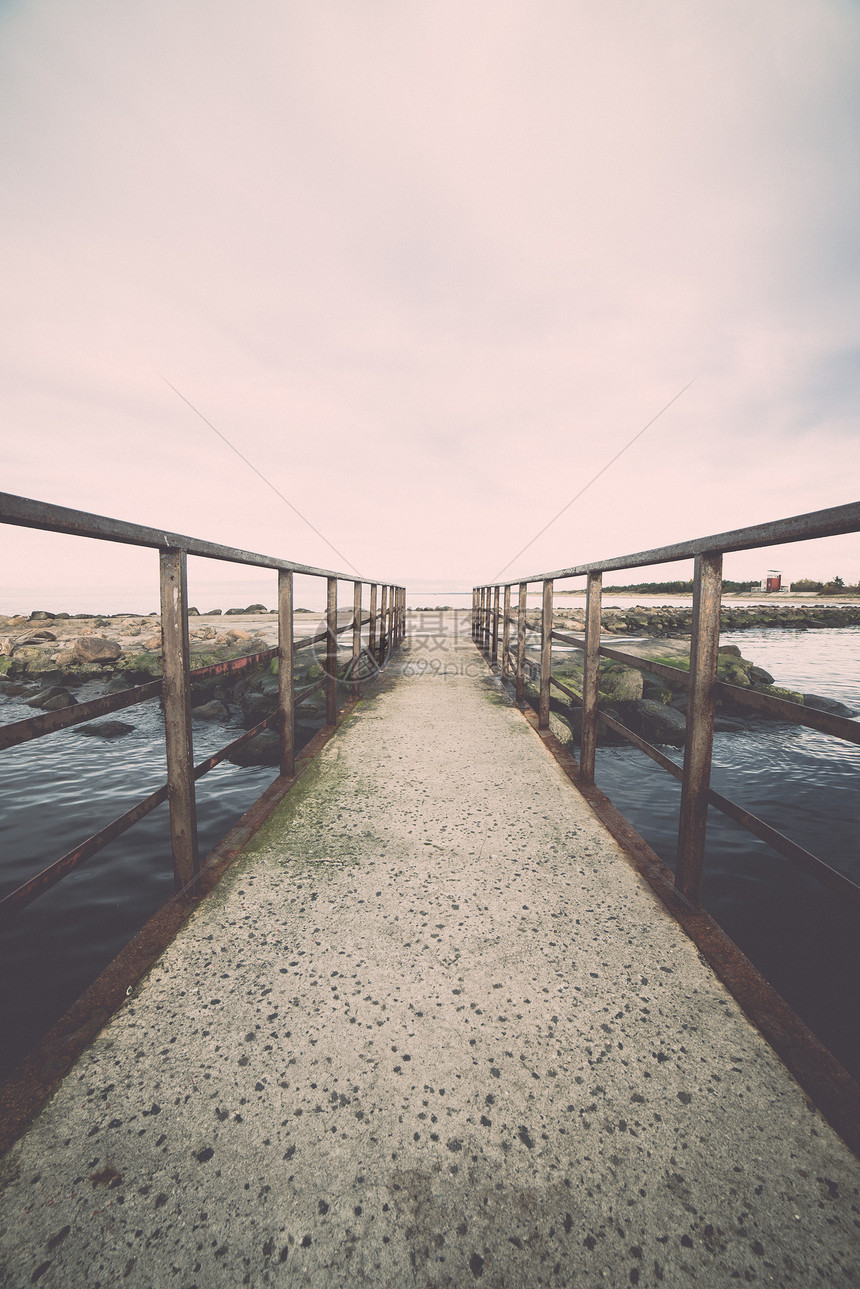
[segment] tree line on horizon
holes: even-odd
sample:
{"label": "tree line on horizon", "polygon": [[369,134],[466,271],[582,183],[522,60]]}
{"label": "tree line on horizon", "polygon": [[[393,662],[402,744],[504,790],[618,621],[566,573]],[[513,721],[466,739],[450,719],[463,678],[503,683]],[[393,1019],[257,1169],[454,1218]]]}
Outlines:
{"label": "tree line on horizon", "polygon": [[[606,586],[602,589],[604,593],[615,593],[626,592],[664,594],[693,594],[693,580],[677,580],[665,582],[644,582],[633,584]],[[783,589],[804,592],[838,593],[843,590],[860,591],[860,583],[853,587],[846,584],[841,577],[836,576],[827,583],[806,578],[789,582]],[[721,586],[724,591],[741,593],[757,589],[761,586],[761,580],[735,581],[724,579]]]}

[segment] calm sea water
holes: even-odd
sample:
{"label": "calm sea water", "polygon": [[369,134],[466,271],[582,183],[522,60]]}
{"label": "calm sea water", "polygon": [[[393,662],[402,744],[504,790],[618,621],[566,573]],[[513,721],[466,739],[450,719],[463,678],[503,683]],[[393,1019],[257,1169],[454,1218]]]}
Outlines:
{"label": "calm sea water", "polygon": [[[27,909],[0,940],[0,1073],[10,1068],[173,891],[167,811],[164,805]],[[743,830],[711,810],[705,905],[843,1062],[860,1075],[860,943],[858,915]],[[5,805],[0,827],[0,893],[8,891],[158,786],[166,778],[160,705],[154,701],[117,714],[136,728],[116,743],[89,739],[70,729],[7,752],[0,758],[0,779]],[[858,777],[860,749],[805,729],[758,721],[742,734],[717,734],[714,761],[714,785],[860,883]],[[787,686],[831,696],[860,709],[860,628],[798,632],[757,630],[723,635]],[[598,752],[597,781],[666,862],[673,865],[679,785],[633,748],[605,748]],[[202,854],[215,844],[272,779],[273,771],[221,765],[197,784]],[[202,758],[241,732],[238,725],[195,726],[195,758]],[[7,701],[0,719],[11,720],[32,714],[31,709]]]}
{"label": "calm sea water", "polygon": [[[708,846],[703,893],[705,907],[853,1074],[860,1078],[860,913],[712,807],[708,821]],[[757,719],[742,734],[716,733],[712,777],[714,788],[756,814],[860,885],[860,747],[804,728]],[[724,632],[721,642],[737,644],[743,655],[769,670],[782,686],[835,698],[860,711],[860,627],[809,631],[764,630]],[[600,748],[595,780],[670,867],[674,869],[680,785],[635,748]],[[664,748],[680,765],[682,753]]]}

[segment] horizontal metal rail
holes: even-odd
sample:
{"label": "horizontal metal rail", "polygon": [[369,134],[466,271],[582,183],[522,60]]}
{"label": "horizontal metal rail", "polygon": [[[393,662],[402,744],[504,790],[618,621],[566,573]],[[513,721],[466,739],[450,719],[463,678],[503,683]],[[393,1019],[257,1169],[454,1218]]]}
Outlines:
{"label": "horizontal metal rail", "polygon": [[[707,795],[709,803],[752,833],[785,857],[793,861],[818,882],[839,894],[860,909],[860,887],[845,876],[754,814],[710,787]],[[598,720],[607,727],[643,752],[679,782],[683,780],[683,768],[652,744],[606,712],[598,710]],[[555,677],[551,677],[551,685],[562,692],[578,706],[582,707],[582,698]]]}
{"label": "horizontal metal rail", "polygon": [[294,691],[297,708],[310,697],[321,689],[326,683],[327,677],[323,676],[320,680],[304,689]]}
{"label": "horizontal metal rail", "polygon": [[[168,784],[163,785],[127,811],[0,900],[0,926],[4,925],[15,913],[33,901],[68,875],[168,799]],[[195,766],[193,775],[196,782],[240,748],[266,729],[275,721],[277,713],[273,712],[239,737]]]}
{"label": "horizontal metal rail", "polygon": [[[779,696],[717,680],[714,685],[716,695],[769,716],[804,726],[860,745],[860,724],[852,719],[805,706]],[[623,651],[601,645],[598,651],[600,655],[689,688],[690,678],[687,670],[640,657]],[[552,637],[584,650],[584,643],[562,633],[553,631]]]}
{"label": "horizontal metal rail", "polygon": [[[119,693],[105,696],[0,726],[0,750],[20,745],[39,737],[92,720],[161,696],[162,680],[157,679]],[[278,657],[277,647],[191,670],[189,676],[192,682],[233,673],[244,669],[257,667]],[[299,651],[327,639],[327,632],[322,632],[312,637],[300,638],[294,645],[294,651]],[[339,634],[352,629],[352,622],[337,629]],[[364,618],[362,624],[366,626],[370,618]]]}
{"label": "horizontal metal rail", "polygon": [[[168,783],[53,863],[0,903],[1,917],[30,902],[163,802],[169,801],[175,884],[178,892],[192,892],[199,872],[194,782],[270,725],[279,729],[281,775],[288,779],[294,773],[296,708],[320,689],[326,690],[326,724],[336,724],[338,686],[342,683],[338,663],[338,636],[352,631],[351,694],[358,696],[358,660],[367,655],[373,664],[367,675],[375,674],[387,655],[401,643],[406,631],[406,590],[402,586],[268,556],[0,492],[0,523],[159,550],[160,557],[162,676],[128,690],[0,726],[0,751],[156,698],[163,700]],[[278,573],[278,646],[194,669],[189,636],[187,594],[187,555],[271,569]],[[278,692],[272,696],[274,710],[251,729],[196,766],[193,762],[190,694],[192,683],[262,666],[278,658]],[[295,640],[293,616],[293,574],[326,579],[325,629]],[[296,653],[319,644],[326,646],[323,678],[303,690],[296,690],[292,668]],[[353,583],[352,607],[345,623],[338,625],[337,582]],[[369,613],[363,612],[362,593],[365,583],[370,587]],[[362,629],[368,627],[368,644],[362,644]]]}
{"label": "horizontal metal rail", "polygon": [[727,553],[850,533],[860,530],[860,501],[767,523],[755,525],[614,558],[588,562],[564,568],[499,582],[500,586],[565,579],[584,575],[680,561],[708,553]]}
{"label": "horizontal metal rail", "polygon": [[[754,814],[710,787],[707,794],[709,803],[745,828],[786,858],[790,859],[821,884],[836,892],[860,909],[860,886]],[[683,781],[683,768],[653,745],[607,713],[599,711],[598,720],[642,751],[679,782]]]}
{"label": "horizontal metal rail", "polygon": [[[716,704],[721,699],[752,712],[808,728],[856,745],[860,744],[860,723],[774,694],[721,681],[717,670],[721,604],[723,554],[860,531],[860,501],[605,560],[592,561],[473,588],[472,615],[474,640],[495,663],[500,617],[505,630],[504,671],[512,664],[518,702],[523,702],[525,673],[538,674],[538,729],[548,728],[551,690],[555,689],[583,707],[579,779],[584,786],[594,782],[597,721],[621,734],[682,782],[675,884],[678,892],[692,906],[698,905],[702,881],[707,807],[716,807],[829,887],[856,903],[859,886],[709,785]],[[694,559],[693,598],[689,670],[646,659],[601,644],[602,575],[606,572],[690,559]],[[659,677],[687,692],[687,713],[683,768],[599,708],[599,657],[608,658]],[[554,581],[581,576],[588,580],[583,637],[552,629]],[[552,642],[573,646],[584,654],[582,698],[552,675]],[[542,607],[537,627],[529,622],[526,611],[527,588],[533,582],[542,586]],[[540,635],[540,668],[526,658],[526,633]],[[519,589],[519,608],[515,619],[509,611],[512,586]],[[508,627],[516,621],[517,651],[509,649]],[[504,589],[504,607],[500,615],[500,593]]]}
{"label": "horizontal metal rail", "polygon": [[318,577],[332,577],[340,580],[384,583],[382,579],[373,579],[355,574],[347,574],[226,546],[188,536],[113,519],[107,517],[0,492],[0,522],[25,527],[155,549],[181,551],[188,555]]}
{"label": "horizontal metal rail", "polygon": [[0,726],[0,750],[20,745],[32,740],[138,704],[161,695],[161,680],[156,680],[132,689],[38,715]]}

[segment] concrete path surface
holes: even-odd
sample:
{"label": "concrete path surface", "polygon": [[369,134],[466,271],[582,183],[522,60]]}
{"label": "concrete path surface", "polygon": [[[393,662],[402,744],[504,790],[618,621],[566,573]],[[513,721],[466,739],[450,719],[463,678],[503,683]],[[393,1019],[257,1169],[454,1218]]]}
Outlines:
{"label": "concrete path surface", "polygon": [[414,636],[374,695],[364,701],[83,1058],[1,1166],[0,1241],[3,1286],[211,1289],[220,1285],[397,1286],[613,1286],[846,1285],[860,1282],[860,1169],[612,841],[520,714],[510,706],[473,646],[462,614],[459,637]]}

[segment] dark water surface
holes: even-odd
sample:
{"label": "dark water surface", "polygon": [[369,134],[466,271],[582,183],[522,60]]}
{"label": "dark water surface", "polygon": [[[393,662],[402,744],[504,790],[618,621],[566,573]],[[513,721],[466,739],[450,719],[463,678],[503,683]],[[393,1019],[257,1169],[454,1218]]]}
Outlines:
{"label": "dark water surface", "polygon": [[[855,1077],[860,1077],[860,911],[853,908],[712,807],[709,813],[703,904]],[[753,812],[860,885],[860,747],[805,728],[755,719],[744,733],[716,733],[711,783],[718,791]],[[723,633],[720,642],[738,645],[743,655],[772,672],[778,685],[837,699],[860,710],[860,627],[809,631],[759,630]],[[599,748],[595,780],[667,864],[674,869],[680,785],[635,748]],[[664,748],[680,765],[682,752]]]}
{"label": "dark water surface", "polygon": [[[15,1063],[173,891],[167,808],[165,804],[28,908],[0,939],[0,1075]],[[841,1060],[860,1076],[860,915],[740,828],[711,810],[704,899],[707,908]],[[118,714],[135,727],[131,734],[112,742],[87,738],[70,729],[5,752],[0,760],[0,780],[5,806],[0,824],[0,894],[6,893],[160,785],[166,779],[160,704],[155,700]],[[755,720],[744,733],[716,735],[713,786],[767,820],[860,883],[858,779],[860,748],[799,727]],[[860,627],[799,632],[772,630],[725,633],[723,643],[738,643],[744,655],[772,672],[780,685],[833,697],[860,709]],[[680,786],[634,748],[605,748],[598,751],[597,782],[667,863],[673,865]],[[272,780],[275,771],[220,765],[197,784],[201,855],[212,847]],[[202,759],[242,731],[238,724],[195,725],[195,760]],[[4,722],[32,715],[32,709],[9,700],[1,708]]]}

